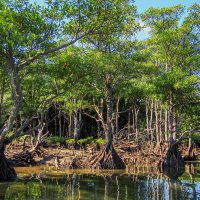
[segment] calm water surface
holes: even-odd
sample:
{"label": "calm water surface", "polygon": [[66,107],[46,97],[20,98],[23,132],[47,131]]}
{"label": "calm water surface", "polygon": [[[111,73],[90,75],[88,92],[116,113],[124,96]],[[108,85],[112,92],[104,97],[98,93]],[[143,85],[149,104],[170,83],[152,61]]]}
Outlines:
{"label": "calm water surface", "polygon": [[41,170],[33,168],[27,168],[17,169],[19,176],[18,180],[11,182],[0,182],[0,200],[133,200],[159,200],[166,199],[173,200],[200,199],[200,166],[186,166],[185,171],[178,176],[160,173],[151,172],[143,169],[135,169],[130,172],[120,171],[91,172],[81,171],[75,171],[61,172]]}

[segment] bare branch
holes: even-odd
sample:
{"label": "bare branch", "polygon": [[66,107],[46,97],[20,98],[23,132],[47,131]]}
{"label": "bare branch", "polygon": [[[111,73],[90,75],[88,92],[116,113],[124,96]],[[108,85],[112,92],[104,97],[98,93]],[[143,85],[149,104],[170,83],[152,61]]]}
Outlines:
{"label": "bare branch", "polygon": [[99,120],[95,117],[85,112],[83,114],[91,118],[96,120],[97,122],[102,120]]}
{"label": "bare branch", "polygon": [[179,143],[181,140],[185,139],[184,135],[185,137],[185,134],[197,132],[200,132],[200,126],[198,126],[190,130],[186,130],[188,131],[183,132],[179,138],[179,140],[178,138],[175,144]]}

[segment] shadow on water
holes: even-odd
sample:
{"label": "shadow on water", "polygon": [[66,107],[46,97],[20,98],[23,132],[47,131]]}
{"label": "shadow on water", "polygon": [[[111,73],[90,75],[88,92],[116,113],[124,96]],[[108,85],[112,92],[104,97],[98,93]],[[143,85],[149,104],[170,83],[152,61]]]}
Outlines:
{"label": "shadow on water", "polygon": [[[17,181],[9,183],[0,183],[0,199],[3,200],[73,200],[102,200],[124,200],[133,199],[137,200],[164,199],[200,199],[200,180],[198,180],[198,168],[186,166],[186,170],[178,173],[179,174],[172,174],[176,172],[174,171],[159,173],[147,172],[139,170],[139,169],[133,173],[124,171],[120,172],[111,171],[112,173],[108,171],[103,173],[94,173],[88,174],[82,173],[56,173],[52,174],[44,173],[22,176]],[[194,168],[197,169],[195,173]],[[191,172],[194,172],[192,175]]]}

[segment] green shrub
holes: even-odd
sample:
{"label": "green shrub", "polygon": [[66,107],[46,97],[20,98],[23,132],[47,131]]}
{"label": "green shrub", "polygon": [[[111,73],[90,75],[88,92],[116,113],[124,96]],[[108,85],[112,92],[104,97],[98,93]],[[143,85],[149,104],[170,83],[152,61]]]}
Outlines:
{"label": "green shrub", "polygon": [[200,145],[200,134],[198,133],[193,133],[192,137],[192,141],[197,144]]}
{"label": "green shrub", "polygon": [[85,138],[78,140],[79,145],[80,144],[89,144],[93,142],[94,140],[93,136]]}
{"label": "green shrub", "polygon": [[70,138],[66,140],[66,143],[68,144],[72,144],[76,141],[72,138]]}
{"label": "green shrub", "polygon": [[106,144],[106,140],[102,138],[99,138],[95,140],[95,143],[101,144],[105,145]]}
{"label": "green shrub", "polygon": [[58,142],[65,142],[66,138],[65,137],[55,136],[51,136],[47,138],[47,142],[57,143]]}

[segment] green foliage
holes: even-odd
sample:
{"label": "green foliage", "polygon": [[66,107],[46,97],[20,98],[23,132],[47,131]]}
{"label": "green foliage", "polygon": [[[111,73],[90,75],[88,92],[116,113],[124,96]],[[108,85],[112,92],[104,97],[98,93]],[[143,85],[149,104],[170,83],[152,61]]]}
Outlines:
{"label": "green foliage", "polygon": [[[100,104],[100,99],[103,99],[105,105],[108,95],[107,89],[108,77],[111,88],[114,112],[115,113],[117,98],[120,102],[120,116],[136,102],[140,108],[139,124],[145,127],[145,99],[154,99],[162,104],[162,109],[168,109],[170,97],[175,112],[180,119],[180,127],[181,131],[188,127],[198,125],[199,117],[199,68],[200,64],[199,53],[199,22],[200,4],[195,4],[188,9],[188,14],[182,22],[181,18],[185,10],[183,6],[179,5],[167,8],[149,8],[142,16],[143,23],[149,28],[151,35],[146,41],[135,41],[133,36],[139,29],[137,18],[136,8],[130,0],[100,0],[46,1],[44,6],[33,4],[26,0],[17,1],[9,0],[0,0],[0,85],[0,118],[0,124],[2,128],[12,111],[17,111],[11,119],[10,129],[6,136],[11,137],[19,127],[15,127],[19,118],[20,123],[29,117],[36,116],[40,113],[46,115],[51,105],[58,105],[59,109],[65,116],[69,114],[73,116],[78,109],[82,114],[87,110],[94,114]],[[105,144],[105,139],[89,137],[78,140],[78,144],[85,144],[96,143]],[[75,143],[74,139],[56,136],[50,136],[48,142],[65,142],[69,144]],[[14,107],[19,104],[18,95],[23,99],[23,104],[16,108]],[[18,87],[15,85],[10,89],[18,76]],[[15,93],[16,89],[21,87],[23,91]],[[98,111],[92,116],[96,118]],[[57,51],[67,47],[67,50]],[[13,80],[13,71],[16,76]]]}
{"label": "green foliage", "polygon": [[89,137],[81,139],[80,139],[77,141],[79,145],[80,144],[89,144],[93,142],[94,140],[93,136]]}
{"label": "green foliage", "polygon": [[54,143],[61,143],[66,141],[66,138],[65,137],[55,136],[51,136],[47,138],[47,142]]}
{"label": "green foliage", "polygon": [[71,138],[70,138],[66,140],[66,143],[70,145],[71,144],[75,143],[75,139]]}
{"label": "green foliage", "polygon": [[102,138],[97,138],[99,139],[95,139],[94,143],[95,141],[95,143],[105,145],[106,144],[106,140]]}
{"label": "green foliage", "polygon": [[198,145],[200,145],[200,134],[198,133],[193,133],[192,136],[192,141]]}

